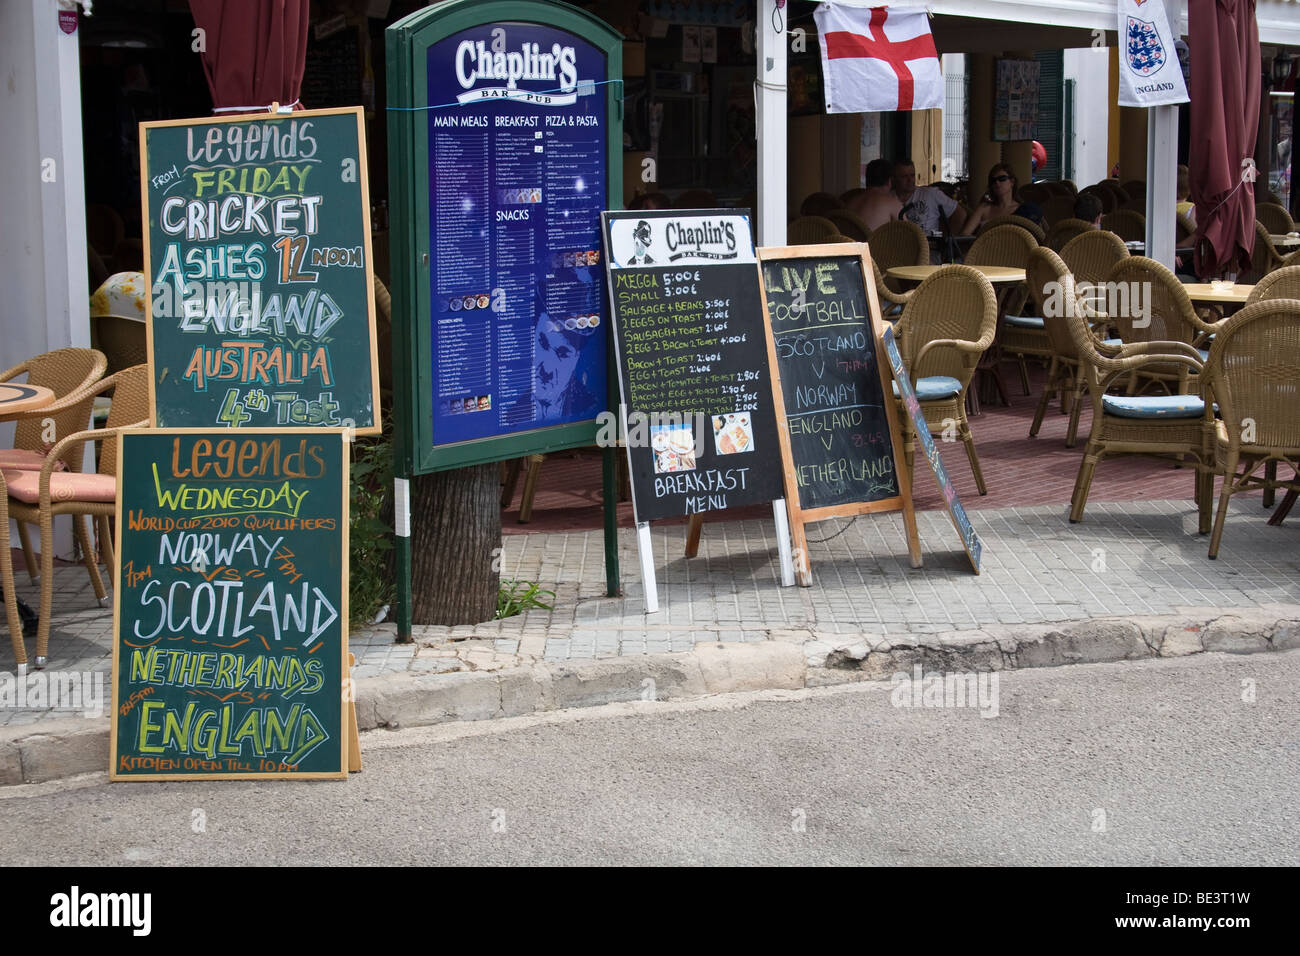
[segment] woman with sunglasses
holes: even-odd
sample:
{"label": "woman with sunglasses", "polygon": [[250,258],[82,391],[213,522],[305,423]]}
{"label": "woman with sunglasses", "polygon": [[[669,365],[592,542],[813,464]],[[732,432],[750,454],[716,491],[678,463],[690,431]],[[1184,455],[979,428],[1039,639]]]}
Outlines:
{"label": "woman with sunglasses", "polygon": [[1000,217],[1014,215],[1021,204],[1017,197],[1017,180],[1009,165],[1002,163],[993,165],[988,175],[987,191],[974,211],[967,219],[961,233],[965,235],[972,235],[987,221]]}

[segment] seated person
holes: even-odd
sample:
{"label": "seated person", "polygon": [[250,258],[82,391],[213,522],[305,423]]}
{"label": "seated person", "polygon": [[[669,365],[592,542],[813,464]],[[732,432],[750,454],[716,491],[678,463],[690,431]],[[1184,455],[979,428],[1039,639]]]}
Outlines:
{"label": "seated person", "polygon": [[1103,206],[1101,201],[1097,196],[1090,193],[1080,193],[1076,199],[1074,206],[1074,217],[1090,223],[1096,228],[1100,228],[1100,224],[1103,213]]}
{"label": "seated person", "polygon": [[900,159],[894,163],[892,176],[893,194],[903,206],[899,217],[914,222],[929,236],[942,234],[945,218],[954,234],[960,231],[966,218],[965,211],[958,205],[957,201],[935,186],[917,186],[915,166],[911,159]]}
{"label": "seated person", "polygon": [[1014,215],[1021,204],[1017,197],[1018,182],[1010,166],[1004,163],[998,163],[991,168],[988,175],[987,191],[976,208],[966,220],[960,232],[964,235],[972,235],[987,221],[1000,217]]}
{"label": "seated person", "polygon": [[862,189],[852,200],[848,210],[857,216],[868,229],[874,230],[888,221],[899,217],[903,204],[890,192],[890,181],[893,165],[886,159],[876,159],[867,164],[866,171],[866,188]]}

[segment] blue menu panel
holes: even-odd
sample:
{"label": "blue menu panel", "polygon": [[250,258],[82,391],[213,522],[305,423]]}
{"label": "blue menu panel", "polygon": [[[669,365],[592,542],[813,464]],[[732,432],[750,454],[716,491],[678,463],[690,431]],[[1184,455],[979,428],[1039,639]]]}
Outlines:
{"label": "blue menu panel", "polygon": [[600,213],[606,204],[606,60],[600,50],[568,32],[534,24],[506,22],[475,26],[429,47],[428,66],[433,425],[435,447],[593,419],[606,407],[606,338],[608,325],[601,258]]}

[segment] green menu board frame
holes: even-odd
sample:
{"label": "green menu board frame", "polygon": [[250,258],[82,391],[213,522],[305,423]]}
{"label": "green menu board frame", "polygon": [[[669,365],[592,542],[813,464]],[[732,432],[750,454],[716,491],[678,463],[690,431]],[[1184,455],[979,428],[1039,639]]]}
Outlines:
{"label": "green menu board frame", "polygon": [[342,432],[305,428],[268,433],[181,429],[133,429],[118,437],[117,529],[110,776],[111,780],[297,778],[346,778],[350,754],[350,682],[348,666],[348,445]]}
{"label": "green menu board frame", "polygon": [[182,119],[140,124],[141,187],[149,363],[151,422],[160,427],[272,429],[304,427],[350,429],[357,435],[378,435],[381,421],[367,164],[363,108],[353,108]]}
{"label": "green menu board frame", "polygon": [[[431,379],[435,365],[432,330],[430,195],[431,162],[429,137],[430,115],[447,112],[446,104],[430,103],[428,59],[430,48],[463,31],[490,25],[540,25],[567,31],[604,53],[606,81],[589,94],[603,97],[606,143],[604,209],[623,207],[622,35],[591,13],[561,2],[524,2],[520,0],[451,0],[414,12],[386,29],[392,265],[394,376],[394,416],[399,478],[595,445],[600,426],[596,416],[587,420],[435,446],[434,432],[435,405]],[[613,364],[606,355],[608,378],[612,380]]]}

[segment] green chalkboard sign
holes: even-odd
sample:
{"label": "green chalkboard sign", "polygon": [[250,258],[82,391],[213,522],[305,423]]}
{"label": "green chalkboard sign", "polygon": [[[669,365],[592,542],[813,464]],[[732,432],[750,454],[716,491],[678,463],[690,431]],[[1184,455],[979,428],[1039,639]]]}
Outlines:
{"label": "green chalkboard sign", "polygon": [[148,333],[153,423],[159,427],[236,428],[353,428],[360,434],[378,433],[380,420],[367,169],[361,108],[225,117],[140,124],[145,271],[150,283]]}
{"label": "green chalkboard sign", "polygon": [[110,778],[115,780],[267,776],[344,777],[348,768],[347,683],[347,459],[343,434],[309,429],[231,435],[227,431],[159,430],[126,431],[118,443],[117,527],[118,531]]}

